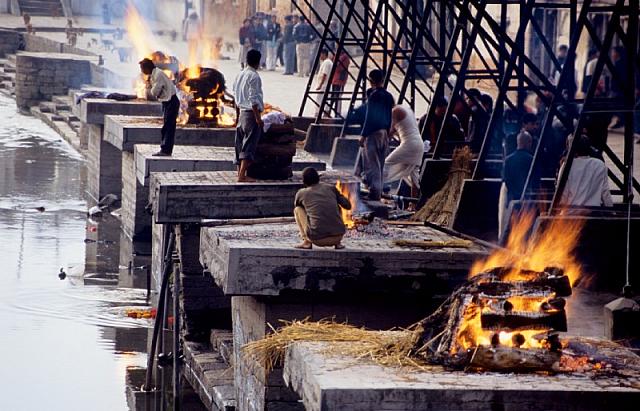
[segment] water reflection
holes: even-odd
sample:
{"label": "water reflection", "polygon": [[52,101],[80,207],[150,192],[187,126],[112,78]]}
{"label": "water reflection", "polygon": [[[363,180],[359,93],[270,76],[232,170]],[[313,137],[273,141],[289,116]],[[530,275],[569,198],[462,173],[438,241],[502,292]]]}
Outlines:
{"label": "water reflection", "polygon": [[[83,178],[84,159],[38,120],[17,114],[14,101],[0,96],[0,189],[0,253],[2,264],[0,294],[0,347],[4,352],[0,375],[0,410],[127,410],[124,385],[126,367],[144,365],[149,320],[128,318],[123,313],[126,307],[146,305],[146,290],[118,287],[118,255],[119,231],[106,228],[107,223],[86,221]],[[68,274],[63,282],[57,277],[61,268]]]}

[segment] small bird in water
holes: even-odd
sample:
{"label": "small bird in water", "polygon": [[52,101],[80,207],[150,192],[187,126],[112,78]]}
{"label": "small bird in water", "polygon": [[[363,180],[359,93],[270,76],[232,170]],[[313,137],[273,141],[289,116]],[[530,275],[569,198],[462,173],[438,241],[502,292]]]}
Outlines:
{"label": "small bird in water", "polygon": [[45,207],[39,206],[40,207],[36,207],[35,210],[42,213],[43,212],[45,211]]}
{"label": "small bird in water", "polygon": [[67,275],[63,268],[60,268],[60,270],[58,274],[58,276],[60,280],[64,280],[65,279]]}

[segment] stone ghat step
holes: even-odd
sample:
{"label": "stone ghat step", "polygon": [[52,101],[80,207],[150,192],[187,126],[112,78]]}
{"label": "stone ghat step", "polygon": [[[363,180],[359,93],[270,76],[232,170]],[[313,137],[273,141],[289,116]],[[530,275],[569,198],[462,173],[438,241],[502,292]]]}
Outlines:
{"label": "stone ghat step", "polygon": [[235,389],[233,383],[234,374],[233,369],[224,361],[216,350],[199,343],[185,342],[184,347],[184,375],[194,389],[198,394],[206,408],[212,411],[234,411],[236,408]]}
{"label": "stone ghat step", "polygon": [[219,354],[223,361],[227,364],[231,366],[233,365],[233,335],[232,330],[227,330],[215,329],[211,331],[210,338],[211,345]]}
{"label": "stone ghat step", "polygon": [[349,230],[342,241],[346,248],[341,250],[315,247],[311,250],[301,250],[293,247],[301,241],[298,226],[294,223],[238,225],[201,228],[200,261],[226,295],[274,296],[293,291],[360,293],[364,290],[370,293],[397,293],[409,295],[442,293],[450,290],[451,286],[464,280],[474,261],[486,257],[488,250],[481,245],[473,244],[466,248],[438,247],[424,249],[420,247],[408,247],[396,245],[396,240],[413,240],[450,241],[456,238],[429,227],[419,226],[399,227],[391,226],[361,231],[357,229]]}
{"label": "stone ghat step", "polygon": [[511,410],[551,411],[570,410],[592,411],[609,409],[619,411],[635,410],[640,399],[640,390],[619,385],[620,379],[613,377],[589,378],[585,375],[564,374],[556,375],[531,374],[467,373],[459,371],[448,371],[438,368],[428,371],[409,372],[391,367],[384,367],[365,360],[328,354],[329,350],[340,353],[342,343],[315,343],[293,343],[286,353],[283,373],[286,383],[299,395],[308,411],[334,411],[348,409],[364,411],[419,410],[441,410],[476,411],[492,409]]}
{"label": "stone ghat step", "polygon": [[[214,171],[232,171],[237,168],[233,163],[235,159],[235,149],[231,147],[199,146],[175,146],[172,155],[168,157],[161,157],[152,155],[158,151],[158,146],[149,144],[137,144],[135,148],[135,159],[136,177],[141,184],[148,186],[151,173],[160,172]],[[326,164],[309,153],[298,149],[293,159],[293,171],[301,171],[306,167],[313,167],[320,171],[326,171]]]}
{"label": "stone ghat step", "polygon": [[[228,218],[250,218],[291,216],[296,192],[303,187],[301,172],[294,172],[293,177],[287,180],[262,180],[246,183],[238,183],[236,171],[220,171],[216,172],[190,172],[152,173],[150,185],[150,199],[153,209],[154,223],[176,223],[199,222],[205,219]],[[330,171],[323,173],[323,181],[334,185],[337,180],[356,184],[360,184],[358,180],[349,173]]]}
{"label": "stone ghat step", "polygon": [[83,150],[79,137],[75,129],[64,121],[62,117],[52,113],[43,113],[38,106],[35,106],[30,109],[31,114],[41,120],[55,131],[66,141],[70,144],[77,150],[82,152]]}

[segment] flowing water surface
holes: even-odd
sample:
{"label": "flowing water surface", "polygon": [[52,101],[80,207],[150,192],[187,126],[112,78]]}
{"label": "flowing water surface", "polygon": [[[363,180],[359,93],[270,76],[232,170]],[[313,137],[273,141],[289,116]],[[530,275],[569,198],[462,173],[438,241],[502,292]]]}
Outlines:
{"label": "flowing water surface", "polygon": [[[127,410],[125,394],[125,372],[128,366],[144,366],[148,321],[127,318],[123,313],[125,306],[145,304],[146,291],[118,286],[116,272],[109,281],[96,281],[95,273],[85,272],[85,255],[87,232],[98,223],[87,221],[84,180],[85,166],[83,158],[54,132],[37,119],[19,114],[13,100],[0,96],[0,219],[0,410]],[[68,275],[64,280],[59,280],[60,268]]]}

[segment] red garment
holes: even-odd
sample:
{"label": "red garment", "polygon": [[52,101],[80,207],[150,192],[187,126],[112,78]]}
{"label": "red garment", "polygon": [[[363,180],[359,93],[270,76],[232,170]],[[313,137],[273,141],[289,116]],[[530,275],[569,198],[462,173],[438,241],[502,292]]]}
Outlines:
{"label": "red garment", "polygon": [[348,78],[348,70],[350,62],[349,56],[345,53],[341,53],[339,57],[333,60],[338,63],[333,77],[330,84],[338,86],[345,86],[347,82]]}

